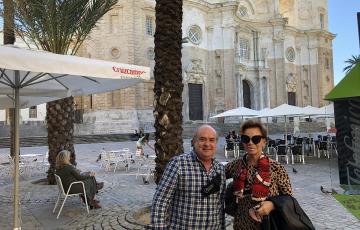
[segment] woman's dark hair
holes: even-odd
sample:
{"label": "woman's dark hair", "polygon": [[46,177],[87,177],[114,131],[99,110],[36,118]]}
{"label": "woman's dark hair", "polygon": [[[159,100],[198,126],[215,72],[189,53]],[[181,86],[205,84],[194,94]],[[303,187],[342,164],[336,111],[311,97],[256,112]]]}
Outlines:
{"label": "woman's dark hair", "polygon": [[260,121],[256,120],[248,120],[242,124],[240,128],[240,134],[244,134],[245,130],[249,129],[250,128],[259,128],[260,132],[261,132],[262,136],[266,138],[267,136],[267,131],[263,124]]}

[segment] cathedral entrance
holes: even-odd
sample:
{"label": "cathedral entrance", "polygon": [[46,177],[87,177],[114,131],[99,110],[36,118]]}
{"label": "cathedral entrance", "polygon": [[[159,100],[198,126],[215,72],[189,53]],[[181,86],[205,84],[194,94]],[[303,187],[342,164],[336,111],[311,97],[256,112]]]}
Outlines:
{"label": "cathedral entrance", "polygon": [[243,80],[243,106],[247,108],[250,108],[251,110],[251,91],[250,86],[248,82],[249,81]]}
{"label": "cathedral entrance", "polygon": [[202,84],[193,84],[189,83],[188,85],[189,93],[189,120],[203,120],[203,108],[202,89]]}
{"label": "cathedral entrance", "polygon": [[288,104],[291,105],[296,106],[296,93],[294,92],[288,92]]}

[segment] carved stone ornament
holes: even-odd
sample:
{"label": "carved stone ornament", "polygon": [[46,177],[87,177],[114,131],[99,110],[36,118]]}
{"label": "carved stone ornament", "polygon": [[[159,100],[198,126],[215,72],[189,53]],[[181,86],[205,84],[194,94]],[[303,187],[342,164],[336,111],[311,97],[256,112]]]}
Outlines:
{"label": "carved stone ornament", "polygon": [[295,51],[293,47],[288,47],[285,52],[286,59],[290,62],[294,62],[296,57]]}
{"label": "carved stone ornament", "polygon": [[205,71],[202,66],[202,60],[198,59],[192,59],[190,64],[186,72],[187,76],[187,77],[185,80],[190,83],[201,84],[205,83],[204,82]]}
{"label": "carved stone ornament", "polygon": [[295,75],[292,73],[290,73],[287,78],[286,85],[287,92],[296,92],[296,89],[297,87]]}
{"label": "carved stone ornament", "polygon": [[113,58],[118,58],[120,55],[120,49],[117,47],[113,47],[112,49],[111,47],[110,53]]}
{"label": "carved stone ornament", "polygon": [[303,20],[310,19],[310,18],[312,15],[312,5],[311,1],[305,0],[301,1],[300,1],[298,10],[299,18]]}

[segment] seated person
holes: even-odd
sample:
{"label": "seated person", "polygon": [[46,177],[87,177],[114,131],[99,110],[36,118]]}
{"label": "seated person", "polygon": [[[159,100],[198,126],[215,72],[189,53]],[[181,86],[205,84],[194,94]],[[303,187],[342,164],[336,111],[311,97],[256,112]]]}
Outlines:
{"label": "seated person", "polygon": [[229,132],[225,138],[226,140],[230,140],[232,136],[232,134],[229,130]]}
{"label": "seated person", "polygon": [[[92,210],[92,207],[96,209],[101,208],[98,200],[95,199],[95,195],[97,191],[103,188],[104,182],[97,183],[95,177],[95,172],[82,172],[74,167],[70,162],[70,152],[66,150],[61,150],[58,154],[56,158],[56,169],[55,173],[60,177],[65,191],[67,191],[71,183],[77,181],[83,181],[84,183],[88,204]],[[83,189],[81,184],[76,184],[71,187],[70,193],[82,193]],[[82,198],[85,203],[84,196],[82,197]]]}

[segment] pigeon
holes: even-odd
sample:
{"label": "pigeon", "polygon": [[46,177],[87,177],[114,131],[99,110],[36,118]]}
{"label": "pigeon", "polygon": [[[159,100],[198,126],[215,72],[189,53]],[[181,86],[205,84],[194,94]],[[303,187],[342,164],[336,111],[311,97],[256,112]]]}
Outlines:
{"label": "pigeon", "polygon": [[320,186],[320,188],[321,192],[327,194],[332,193],[332,192],[325,190],[323,186]]}
{"label": "pigeon", "polygon": [[100,153],[96,161],[97,162],[99,162],[101,159],[101,155]]}
{"label": "pigeon", "polygon": [[150,183],[149,182],[145,177],[141,178],[143,179],[143,183],[146,185]]}
{"label": "pigeon", "polygon": [[292,170],[294,174],[295,172],[295,174],[299,172],[293,167]]}

